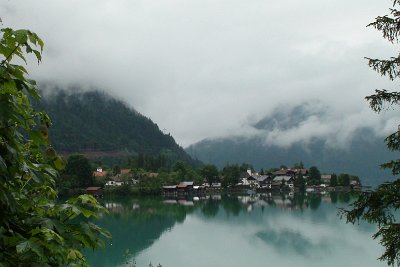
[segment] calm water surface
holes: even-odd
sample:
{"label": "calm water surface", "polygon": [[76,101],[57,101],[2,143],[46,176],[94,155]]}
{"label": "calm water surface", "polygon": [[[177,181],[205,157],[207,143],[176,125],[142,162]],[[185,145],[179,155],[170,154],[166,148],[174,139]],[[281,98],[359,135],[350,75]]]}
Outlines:
{"label": "calm water surface", "polygon": [[134,259],[139,267],[161,263],[163,267],[262,266],[284,267],[289,266],[319,266],[358,266],[362,267],[387,266],[384,262],[376,260],[383,251],[377,240],[370,238],[377,227],[368,224],[350,225],[338,216],[338,207],[345,207],[352,197],[348,194],[327,193],[323,195],[316,194],[302,195],[273,195],[269,194],[248,196],[226,195],[215,195],[205,199],[183,200],[168,200],[161,198],[106,198],[101,201],[110,210],[109,214],[102,217],[98,223],[111,231],[114,240],[108,242],[105,250],[87,253],[90,262],[94,267],[111,266],[126,266],[126,262]]}

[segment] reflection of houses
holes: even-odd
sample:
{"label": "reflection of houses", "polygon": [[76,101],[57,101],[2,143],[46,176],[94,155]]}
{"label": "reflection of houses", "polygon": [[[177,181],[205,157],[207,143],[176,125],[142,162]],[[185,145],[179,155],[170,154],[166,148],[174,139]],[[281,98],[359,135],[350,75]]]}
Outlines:
{"label": "reflection of houses", "polygon": [[193,190],[195,194],[196,193],[198,195],[204,195],[206,191],[204,186],[193,186]]}
{"label": "reflection of houses", "polygon": [[220,182],[214,182],[216,183],[212,183],[211,186],[212,188],[216,189],[220,189],[222,186]]}
{"label": "reflection of houses", "polygon": [[273,199],[275,205],[280,208],[291,208],[293,205],[292,200],[290,198],[286,198],[281,196],[275,196]]}
{"label": "reflection of houses", "polygon": [[171,185],[173,186],[163,186],[163,194],[169,196],[173,196],[177,193],[176,189],[176,185]]}
{"label": "reflection of houses", "polygon": [[189,201],[184,199],[180,199],[176,202],[179,204],[185,206],[194,206],[194,202],[193,201]]}
{"label": "reflection of houses", "polygon": [[163,203],[166,204],[177,204],[185,206],[194,206],[194,202],[190,200],[180,199],[178,200],[164,200]]}
{"label": "reflection of houses", "polygon": [[213,194],[209,196],[207,196],[207,199],[211,199],[210,198],[213,200],[221,200],[222,198],[222,196],[218,194]]}
{"label": "reflection of houses", "polygon": [[104,202],[104,207],[108,209],[108,210],[113,212],[114,213],[123,213],[124,209],[123,205],[120,203],[110,202],[106,202],[105,204]]}
{"label": "reflection of houses", "polygon": [[131,209],[131,211],[129,205],[123,205],[122,203],[114,202],[106,202],[103,204],[105,208],[107,208],[110,212],[114,213],[118,213],[122,214],[136,210],[140,209],[140,205],[136,203],[133,203]]}
{"label": "reflection of houses", "polygon": [[330,203],[332,202],[331,198],[329,194],[321,194],[322,196],[321,201],[326,203]]}
{"label": "reflection of houses", "polygon": [[254,207],[260,207],[273,206],[281,208],[286,208],[293,209],[294,207],[294,203],[293,201],[294,195],[277,193],[276,194],[272,193],[268,193],[266,194],[257,194],[249,196],[238,196],[239,201],[240,199],[241,204],[247,206],[247,211],[251,211]]}

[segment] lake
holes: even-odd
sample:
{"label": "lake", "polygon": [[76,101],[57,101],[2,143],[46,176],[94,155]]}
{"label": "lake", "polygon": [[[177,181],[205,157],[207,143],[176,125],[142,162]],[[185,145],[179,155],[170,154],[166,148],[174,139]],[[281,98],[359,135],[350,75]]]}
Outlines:
{"label": "lake", "polygon": [[362,267],[387,266],[385,262],[376,260],[384,250],[377,241],[371,238],[377,226],[364,223],[357,225],[346,224],[338,215],[338,208],[347,206],[355,196],[344,193],[335,193],[317,194],[294,195],[268,194],[240,195],[213,195],[203,199],[194,198],[185,200],[167,199],[160,197],[122,198],[103,198],[100,202],[109,209],[110,213],[102,216],[97,223],[106,228],[112,233],[113,239],[107,242],[107,247],[98,251],[85,253],[93,267],[112,266],[125,266],[135,258],[138,267],[149,266],[150,261],[154,266],[161,262],[163,267],[262,266],[287,267],[314,266],[358,266]]}

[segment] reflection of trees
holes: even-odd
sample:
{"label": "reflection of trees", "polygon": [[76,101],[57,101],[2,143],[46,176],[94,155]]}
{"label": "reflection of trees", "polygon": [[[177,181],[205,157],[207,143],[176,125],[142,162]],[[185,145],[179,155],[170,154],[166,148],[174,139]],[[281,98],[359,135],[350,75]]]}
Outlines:
{"label": "reflection of trees", "polygon": [[350,195],[349,193],[339,192],[338,195],[338,199],[340,203],[344,203],[346,204],[350,202]]}
{"label": "reflection of trees", "polygon": [[336,192],[330,192],[329,195],[330,193],[330,198],[332,203],[336,204],[338,200],[338,193]]}
{"label": "reflection of trees", "polygon": [[110,198],[108,199],[103,199],[103,205],[109,208],[110,213],[103,216],[97,223],[110,231],[113,237],[112,242],[107,242],[105,250],[96,251],[95,254],[88,252],[87,254],[89,262],[93,266],[113,266],[124,263],[125,258],[124,253],[129,249],[130,253],[134,256],[139,252],[151,246],[166,231],[170,229],[177,223],[184,221],[187,214],[193,212],[196,208],[179,205],[171,205],[163,203],[161,198],[141,198],[137,199],[125,198]]}
{"label": "reflection of trees", "polygon": [[295,253],[299,255],[304,257],[308,257],[314,255],[322,250],[326,250],[325,241],[320,242],[322,243],[316,244],[312,243],[312,242],[300,233],[287,229],[280,231],[269,229],[268,231],[260,232],[255,235],[269,245],[273,247],[280,253],[284,255],[288,253]]}
{"label": "reflection of trees", "polygon": [[221,200],[221,204],[227,214],[232,214],[236,216],[239,215],[239,214],[242,209],[241,203],[240,202],[237,196],[224,195]]}
{"label": "reflection of trees", "polygon": [[321,195],[319,194],[310,194],[309,196],[308,194],[308,199],[309,205],[312,210],[314,210],[318,209],[321,203]]}
{"label": "reflection of trees", "polygon": [[212,198],[209,198],[205,203],[201,209],[203,214],[207,217],[211,218],[216,216],[218,212],[219,208],[219,201]]}
{"label": "reflection of trees", "polygon": [[294,252],[300,255],[306,256],[310,254],[309,251],[313,249],[313,244],[299,233],[287,230],[279,232],[273,231],[275,230],[270,229],[270,231],[261,232],[256,234],[256,236],[266,243],[276,248],[277,251],[285,255],[289,251]]}
{"label": "reflection of trees", "polygon": [[[166,201],[162,197],[130,198],[108,198],[102,199],[104,205],[109,209],[110,213],[102,216],[98,223],[111,231],[114,240],[103,250],[99,251],[95,254],[87,253],[89,261],[93,266],[115,266],[124,262],[124,253],[128,249],[133,256],[152,245],[162,234],[185,220],[187,215],[197,210],[201,212],[205,218],[215,218],[219,212],[231,215],[237,216],[240,220],[250,218],[246,211],[248,207],[252,207],[253,218],[259,213],[268,216],[272,216],[277,213],[279,209],[299,210],[312,209],[312,215],[321,219],[323,212],[321,202],[327,203],[332,202],[348,203],[355,197],[351,194],[340,192],[333,192],[322,196],[316,193],[309,194],[299,193],[292,195],[283,195],[278,192],[272,193],[245,195],[223,195],[219,197],[211,197],[206,200],[199,199],[195,201],[180,201],[174,200]],[[284,243],[297,253],[302,254],[307,252],[296,242],[302,238],[293,233],[263,233],[257,235],[262,239],[266,239],[270,243]],[[297,216],[302,216],[298,213],[293,213]],[[306,244],[308,240],[301,240]],[[186,206],[190,202],[192,206]]]}
{"label": "reflection of trees", "polygon": [[294,207],[298,207],[301,210],[303,210],[304,205],[305,201],[305,193],[303,192],[299,192],[299,193],[294,195],[292,202]]}
{"label": "reflection of trees", "polygon": [[297,192],[291,195],[278,192],[271,192],[273,193],[258,194],[250,196],[246,195],[230,196],[222,196],[221,204],[227,213],[232,213],[237,216],[241,210],[246,210],[249,205],[256,207],[271,207],[293,209],[303,210],[309,208],[316,211],[320,206],[322,202],[331,203],[335,203],[339,201],[346,204],[352,201],[357,196],[358,192],[331,192],[328,194]]}

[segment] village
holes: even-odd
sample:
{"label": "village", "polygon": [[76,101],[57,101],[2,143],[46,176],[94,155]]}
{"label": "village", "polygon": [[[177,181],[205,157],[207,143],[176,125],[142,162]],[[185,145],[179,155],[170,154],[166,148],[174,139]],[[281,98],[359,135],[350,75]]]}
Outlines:
{"label": "village", "polygon": [[[321,174],[317,180],[309,174],[309,169],[301,168],[282,168],[272,172],[262,173],[255,172],[250,169],[244,172],[240,173],[240,177],[237,179],[237,183],[225,186],[223,182],[224,177],[215,180],[215,182],[209,183],[205,177],[201,182],[187,181],[182,181],[176,184],[168,184],[162,183],[158,191],[165,196],[201,196],[208,193],[217,192],[224,190],[231,192],[246,193],[251,194],[257,192],[299,192],[303,191],[310,192],[321,192],[340,191],[357,190],[361,188],[361,184],[358,177],[345,174],[346,179],[340,179],[334,174]],[[107,191],[117,187],[126,186],[132,188],[139,187],[142,182],[150,183],[160,175],[154,172],[149,172],[143,173],[139,176],[134,173],[131,169],[121,169],[118,174],[110,176],[99,167],[93,174],[96,177],[107,177],[104,186],[88,187],[85,192],[95,195],[101,195],[104,189]]]}
{"label": "village", "polygon": [[[254,173],[250,170],[246,172],[241,173],[238,184],[232,186],[228,186],[227,190],[232,191],[243,192],[251,194],[257,192],[279,191],[282,192],[296,192],[300,191],[313,192],[321,192],[343,190],[359,190],[361,186],[360,180],[351,180],[347,186],[332,186],[331,180],[333,175],[327,174],[321,175],[321,183],[314,185],[308,182],[309,178],[307,169],[282,169],[271,173],[264,174]],[[223,189],[221,182],[209,184],[206,182],[201,185],[194,185],[194,183],[190,181],[184,181],[177,185],[171,185],[163,186],[163,195],[188,195],[195,194],[200,195],[210,191],[218,191]],[[302,178],[302,181],[297,181]]]}

